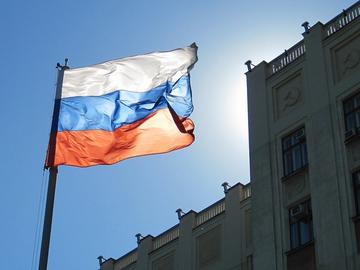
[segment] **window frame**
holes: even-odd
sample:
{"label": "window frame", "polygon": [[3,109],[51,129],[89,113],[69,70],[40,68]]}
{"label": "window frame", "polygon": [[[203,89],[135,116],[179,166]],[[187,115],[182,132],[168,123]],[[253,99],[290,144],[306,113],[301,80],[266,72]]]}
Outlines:
{"label": "window frame", "polygon": [[[306,246],[314,241],[314,236],[313,221],[311,201],[309,198],[308,200],[304,201],[293,206],[288,209],[289,217],[289,238],[290,250],[295,250]],[[307,208],[306,209],[306,214],[296,218],[291,216],[291,210],[297,207],[299,207],[302,205]],[[305,235],[301,228],[301,223],[303,222],[306,221],[308,225],[307,231],[306,234],[308,234],[308,240],[304,242],[302,241],[305,239]],[[295,226],[295,230],[294,231],[297,235],[294,235],[293,230],[293,225]],[[293,238],[296,237],[296,239]]]}
{"label": "window frame", "polygon": [[[358,112],[360,116],[360,92],[358,92],[356,93],[345,99],[344,98],[343,105],[344,121],[345,133],[346,133],[354,129],[358,132],[358,131],[360,128],[360,119],[357,121],[359,121],[357,126],[356,116]],[[352,116],[354,116],[353,120],[352,120],[354,128],[353,126],[351,129],[348,125],[348,118]],[[351,105],[353,107],[349,110],[351,111],[347,111],[347,103],[349,103],[350,102],[354,103]],[[357,98],[359,98],[359,104],[354,104],[355,103]]]}
{"label": "window frame", "polygon": [[[305,126],[301,126],[293,131],[287,135],[282,137],[281,140],[282,154],[283,174],[283,178],[285,178],[292,175],[306,167],[308,164],[306,134]],[[296,140],[296,135],[302,130],[304,134],[302,138],[298,141],[294,143],[292,143],[288,146],[285,149],[285,141],[287,140],[291,140],[289,141]],[[295,168],[295,167],[294,165],[293,167],[295,154],[293,153],[297,150],[300,150],[300,166]],[[287,163],[287,159],[289,153],[292,160],[288,163],[292,165],[290,167]],[[299,147],[300,145],[300,149],[298,149]]]}
{"label": "window frame", "polygon": [[352,179],[354,196],[354,200],[355,206],[356,216],[360,216],[360,168],[352,173]]}

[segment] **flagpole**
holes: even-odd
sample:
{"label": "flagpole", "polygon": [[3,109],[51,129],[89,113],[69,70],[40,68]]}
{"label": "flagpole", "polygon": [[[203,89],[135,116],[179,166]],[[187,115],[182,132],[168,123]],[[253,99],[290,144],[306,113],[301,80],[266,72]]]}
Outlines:
{"label": "flagpole", "polygon": [[54,202],[57,177],[57,167],[50,167],[49,172],[50,170],[48,187],[47,194],[46,205],[44,221],[41,248],[39,262],[39,270],[46,270],[47,268],[49,249],[52,223],[53,211]]}
{"label": "flagpole", "polygon": [[51,233],[53,213],[55,195],[58,169],[57,166],[53,166],[55,158],[56,139],[56,135],[58,126],[58,121],[60,108],[60,104],[62,85],[63,81],[64,71],[69,68],[67,64],[68,59],[65,59],[65,65],[61,66],[58,62],[57,66],[58,70],[58,74],[56,92],[53,112],[51,130],[48,149],[46,167],[49,171],[49,178],[45,211],[40,254],[39,263],[39,270],[47,270],[48,259]]}

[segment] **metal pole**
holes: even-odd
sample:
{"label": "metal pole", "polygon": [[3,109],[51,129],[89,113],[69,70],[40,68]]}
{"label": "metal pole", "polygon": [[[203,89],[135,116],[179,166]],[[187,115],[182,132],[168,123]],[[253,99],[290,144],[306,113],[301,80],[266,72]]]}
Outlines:
{"label": "metal pole", "polygon": [[57,167],[50,167],[50,171],[48,188],[47,195],[45,214],[44,221],[42,237],[41,250],[39,261],[39,270],[46,270],[47,268],[50,241],[52,222],[55,193],[56,184],[57,176]]}
{"label": "metal pole", "polygon": [[49,177],[45,212],[43,229],[41,247],[39,262],[39,270],[47,270],[48,256],[49,252],[50,240],[52,224],[53,210],[55,195],[57,176],[58,169],[57,166],[53,166],[55,157],[56,140],[56,136],[58,124],[58,119],[60,108],[60,104],[62,85],[64,73],[65,70],[68,69],[67,64],[67,58],[63,67],[59,64],[56,66],[59,68],[58,75],[56,93],[52,120],[51,131],[49,142],[46,165],[50,172]]}

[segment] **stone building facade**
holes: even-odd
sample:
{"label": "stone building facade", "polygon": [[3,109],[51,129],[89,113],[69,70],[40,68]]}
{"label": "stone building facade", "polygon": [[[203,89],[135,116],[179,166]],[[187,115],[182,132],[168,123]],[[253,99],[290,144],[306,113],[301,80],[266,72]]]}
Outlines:
{"label": "stone building facade", "polygon": [[319,22],[310,28],[308,24],[304,23],[305,32],[301,41],[269,63],[263,62],[247,72],[249,116],[250,164],[252,192],[253,253],[254,269],[259,270],[298,269],[351,270],[360,269],[360,211],[360,37],[360,2],[356,2],[353,6],[325,24]]}
{"label": "stone building facade", "polygon": [[252,260],[251,253],[251,225],[250,216],[251,212],[250,197],[251,191],[249,185],[238,184],[226,190],[224,198],[198,213],[191,211],[179,217],[179,224],[173,227],[156,237],[149,235],[143,238],[139,238],[138,247],[116,260],[111,258],[101,263],[100,270],[171,270],[196,269],[207,270],[230,269],[251,269]]}
{"label": "stone building facade", "polygon": [[319,22],[312,26],[304,25],[303,39],[269,63],[263,62],[253,68],[248,64],[247,80],[248,88],[249,132],[251,186],[238,184],[226,190],[224,198],[198,213],[191,211],[179,216],[179,224],[157,236],[139,237],[138,247],[118,259],[100,260],[100,270],[314,270],[360,270],[360,0],[324,25]]}

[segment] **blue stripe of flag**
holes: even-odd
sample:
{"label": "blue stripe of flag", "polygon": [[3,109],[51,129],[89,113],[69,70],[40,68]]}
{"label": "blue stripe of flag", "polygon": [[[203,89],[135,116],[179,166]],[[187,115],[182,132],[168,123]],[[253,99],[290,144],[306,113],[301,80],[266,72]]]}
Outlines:
{"label": "blue stripe of flag", "polygon": [[121,126],[133,123],[146,117],[152,113],[160,109],[166,108],[169,104],[179,117],[186,117],[190,115],[193,109],[189,75],[181,77],[175,84],[166,83],[161,85],[146,92],[134,92],[123,90],[116,91],[102,96],[82,96],[65,98],[61,99],[58,128],[58,131],[95,130],[99,129],[101,130],[112,131]]}

